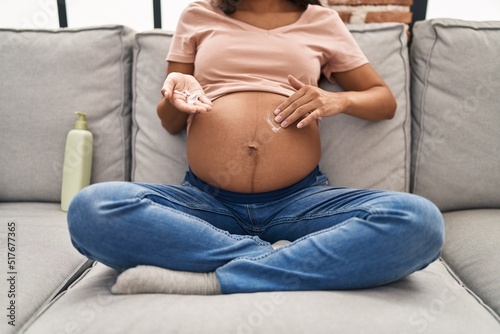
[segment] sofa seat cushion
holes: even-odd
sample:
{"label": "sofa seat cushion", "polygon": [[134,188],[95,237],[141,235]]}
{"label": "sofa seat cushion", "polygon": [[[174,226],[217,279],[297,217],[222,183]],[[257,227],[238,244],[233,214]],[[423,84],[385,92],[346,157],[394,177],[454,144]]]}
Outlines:
{"label": "sofa seat cushion", "polygon": [[[409,77],[406,30],[405,26],[400,24],[374,24],[370,25],[351,25],[349,28],[357,42],[366,54],[372,65],[386,81],[397,99],[398,107],[395,117],[391,121],[371,122],[344,115],[323,119],[321,126],[323,153],[320,167],[330,178],[334,185],[355,187],[387,189],[401,191],[409,191],[410,147]],[[166,65],[165,59],[171,40],[171,33],[155,31],[136,34],[137,47],[135,51],[133,89],[134,93],[133,114],[133,149],[132,180],[139,182],[154,182],[175,184],[181,182],[187,168],[187,161],[185,153],[185,133],[174,136],[168,134],[162,127],[156,113],[156,106],[161,97],[160,92],[165,77]],[[339,87],[322,80],[319,85],[329,90],[339,90]]]}
{"label": "sofa seat cushion", "polygon": [[[89,265],[88,260],[77,252],[73,247],[70,241],[66,220],[66,213],[62,212],[58,204],[46,203],[0,203],[0,220],[1,224],[0,237],[0,262],[3,272],[0,282],[0,290],[2,294],[2,308],[4,312],[0,326],[0,333],[5,334],[17,332],[43,304],[47,303],[77,277],[85,267]],[[10,305],[11,300],[14,300],[15,308],[15,327],[7,324],[5,316],[5,308]],[[15,296],[7,298],[7,292],[11,290],[11,282],[6,279],[14,276],[15,289],[13,289]],[[8,252],[10,257],[14,259],[13,267],[7,266]],[[15,274],[7,274],[7,267],[10,272]],[[8,231],[9,225],[14,228]]]}
{"label": "sofa seat cushion", "polygon": [[251,333],[357,333],[424,333],[486,334],[500,331],[500,325],[491,314],[450,275],[441,262],[437,261],[424,270],[415,273],[399,282],[375,289],[350,291],[279,292],[209,296],[148,294],[138,295],[112,295],[109,290],[116,280],[117,272],[99,263],[84,277],[70,288],[38,317],[31,325],[26,327],[26,333],[63,332],[69,328],[77,329],[82,333]]}
{"label": "sofa seat cushion", "polygon": [[413,32],[414,37],[412,47],[412,110],[413,114],[412,131],[413,135],[412,182],[412,191],[433,201],[443,211],[484,208],[500,208],[500,93],[500,22],[470,22],[448,19],[435,19],[416,23]]}
{"label": "sofa seat cushion", "polygon": [[467,287],[471,288],[483,301],[500,314],[500,218],[500,208],[490,210],[471,210],[452,212],[444,214],[446,231],[446,239],[443,251],[443,257],[446,262]]}
{"label": "sofa seat cushion", "polygon": [[[33,30],[0,29],[0,72],[2,76],[0,82],[0,162],[0,201],[40,201],[53,202],[60,201],[64,151],[67,133],[74,128],[76,118],[74,111],[86,112],[89,130],[94,134],[94,145],[92,182],[129,179],[130,170],[130,119],[131,99],[130,86],[133,40],[133,31],[122,26],[102,26],[76,29]],[[72,162],[79,158],[76,152]]]}

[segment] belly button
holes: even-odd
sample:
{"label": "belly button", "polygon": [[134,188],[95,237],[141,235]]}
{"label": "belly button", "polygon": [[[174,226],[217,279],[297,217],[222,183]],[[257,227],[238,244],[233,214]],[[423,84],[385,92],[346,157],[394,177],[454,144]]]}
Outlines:
{"label": "belly button", "polygon": [[250,142],[245,144],[245,148],[249,151],[253,153],[253,152],[257,152],[259,145],[257,143],[253,142]]}

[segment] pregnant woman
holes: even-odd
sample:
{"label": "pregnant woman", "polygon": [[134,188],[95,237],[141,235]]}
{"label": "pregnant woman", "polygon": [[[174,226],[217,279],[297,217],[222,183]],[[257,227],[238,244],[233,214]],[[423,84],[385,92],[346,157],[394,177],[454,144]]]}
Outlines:
{"label": "pregnant woman", "polygon": [[[113,293],[148,293],[211,294],[268,291],[355,289],[374,287],[390,283],[426,266],[439,257],[443,241],[443,219],[438,209],[426,199],[407,193],[334,187],[318,167],[321,152],[319,119],[343,113],[368,120],[392,119],[396,108],[396,102],[388,87],[374,70],[335,11],[321,6],[318,0],[205,0],[191,3],[182,14],[167,57],[168,67],[157,112],[164,128],[173,135],[187,129],[187,154],[189,167],[182,185],[147,184],[116,182],[91,185],[77,195],[69,207],[68,220],[73,244],[83,254],[118,270],[120,274],[112,289]],[[344,92],[327,92],[316,86],[321,75],[343,87]]]}

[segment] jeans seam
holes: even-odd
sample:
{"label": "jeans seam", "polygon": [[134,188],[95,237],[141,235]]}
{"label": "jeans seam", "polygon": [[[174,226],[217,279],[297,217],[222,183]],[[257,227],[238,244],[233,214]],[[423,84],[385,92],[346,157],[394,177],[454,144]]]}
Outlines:
{"label": "jeans seam", "polygon": [[156,204],[161,205],[148,198],[150,196],[156,197],[160,197],[166,200],[191,210],[199,210],[213,212],[211,213],[223,214],[227,216],[233,216],[225,210],[214,209],[214,208],[207,205],[186,205],[168,196],[161,194],[150,192],[146,190],[142,190],[144,191],[138,192],[136,196],[139,200],[146,199]]}
{"label": "jeans seam", "polygon": [[233,260],[241,260],[239,259],[254,261],[260,260],[266,258],[271,255],[282,250],[290,247],[299,242],[310,238],[311,237],[328,232],[329,232],[348,224],[353,219],[348,219],[348,220],[326,229],[311,233],[300,238],[291,243],[257,257],[240,257]]}
{"label": "jeans seam", "polygon": [[257,245],[262,246],[269,244],[264,241],[261,242],[251,235],[238,235],[238,237],[222,229],[220,229],[205,221],[197,217],[169,207],[167,207],[157,203],[146,197],[143,197],[138,200],[142,201],[146,201],[150,204],[161,208],[165,210],[169,210],[174,211],[182,216],[190,218],[196,220],[201,223],[207,226],[213,230],[217,232],[222,233],[231,238],[235,240],[250,239],[256,243]]}
{"label": "jeans seam", "polygon": [[309,220],[326,217],[333,216],[350,212],[355,211],[363,211],[370,215],[378,213],[377,212],[376,208],[372,208],[364,206],[357,207],[347,208],[341,210],[329,211],[316,214],[312,214],[298,217],[285,217],[278,219],[272,224],[266,226],[266,228],[280,224],[294,222],[299,222],[303,220]]}
{"label": "jeans seam", "polygon": [[[222,215],[236,220],[239,226],[249,234],[247,235],[253,236],[261,232],[260,230],[256,230],[254,225],[241,220],[239,216],[233,212],[230,207],[229,207],[223,202],[217,201],[224,207],[220,209],[215,209],[211,206],[207,205],[188,205],[168,196],[147,190],[143,190],[138,192],[136,196],[138,200],[146,199],[157,205],[162,207],[169,208],[168,206],[164,206],[160,204],[149,198],[149,196],[158,197],[187,209],[195,211],[210,212],[218,215]],[[210,222],[207,222],[202,219],[200,220],[210,224]],[[187,186],[192,187],[189,183]]]}

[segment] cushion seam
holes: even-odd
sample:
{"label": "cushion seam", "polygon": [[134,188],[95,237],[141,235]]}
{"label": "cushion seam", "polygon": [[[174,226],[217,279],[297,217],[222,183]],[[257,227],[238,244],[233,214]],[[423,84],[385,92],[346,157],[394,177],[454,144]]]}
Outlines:
{"label": "cushion seam", "polygon": [[131,118],[132,122],[131,131],[131,161],[130,180],[135,181],[136,177],[135,173],[137,168],[136,157],[136,148],[138,132],[140,131],[139,126],[137,119],[137,69],[137,63],[141,49],[140,43],[138,39],[138,35],[136,35],[134,41],[135,39],[135,46],[137,47],[134,51],[133,67],[132,72],[132,79],[131,83],[132,89],[132,107]]}
{"label": "cushion seam", "polygon": [[470,295],[483,307],[491,314],[496,321],[500,323],[500,316],[488,305],[470,288],[460,279],[459,275],[454,272],[453,270],[446,262],[442,257],[440,257],[440,261],[455,281]]}
{"label": "cushion seam", "polygon": [[64,281],[59,284],[56,288],[49,296],[40,306],[27,320],[20,328],[19,333],[23,333],[58,299],[65,294],[67,290],[77,282],[79,282],[82,278],[86,276],[90,269],[90,268],[94,266],[95,262],[86,258],[76,266],[74,270],[68,275]]}
{"label": "cushion seam", "polygon": [[422,145],[424,140],[425,118],[424,106],[425,104],[428,87],[428,81],[431,69],[431,61],[435,46],[437,42],[437,30],[433,29],[434,34],[433,36],[434,40],[432,45],[427,55],[426,64],[427,68],[424,77],[424,88],[420,102],[420,132],[417,145],[415,156],[415,166],[413,180],[413,187],[412,192],[417,193],[418,191],[418,180],[419,164],[421,157]]}

